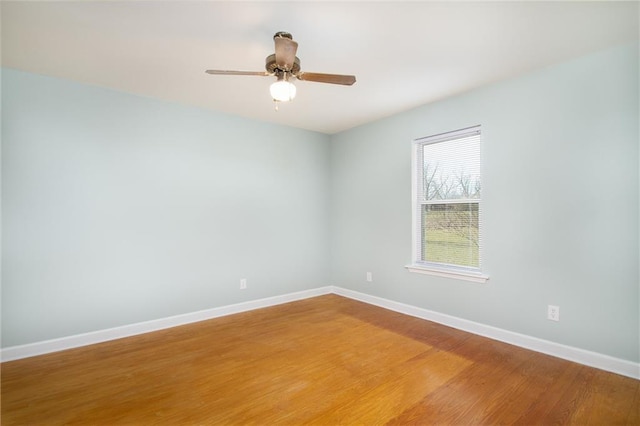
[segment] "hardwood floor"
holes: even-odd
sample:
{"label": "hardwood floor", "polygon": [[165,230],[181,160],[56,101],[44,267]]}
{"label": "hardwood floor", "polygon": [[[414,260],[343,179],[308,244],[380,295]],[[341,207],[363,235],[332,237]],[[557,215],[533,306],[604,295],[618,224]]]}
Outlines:
{"label": "hardwood floor", "polygon": [[329,295],[90,346],[1,364],[2,425],[90,424],[95,425],[200,424],[322,425],[433,424],[568,424],[585,425],[640,424],[640,381],[572,363],[333,295]]}

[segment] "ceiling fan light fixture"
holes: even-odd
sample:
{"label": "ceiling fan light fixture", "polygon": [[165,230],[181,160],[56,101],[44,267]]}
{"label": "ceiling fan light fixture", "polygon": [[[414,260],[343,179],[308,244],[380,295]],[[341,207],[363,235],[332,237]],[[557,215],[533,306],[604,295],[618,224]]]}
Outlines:
{"label": "ceiling fan light fixture", "polygon": [[272,97],[275,101],[282,102],[286,102],[290,101],[294,99],[296,95],[296,86],[283,76],[278,76],[278,80],[270,85],[270,93]]}

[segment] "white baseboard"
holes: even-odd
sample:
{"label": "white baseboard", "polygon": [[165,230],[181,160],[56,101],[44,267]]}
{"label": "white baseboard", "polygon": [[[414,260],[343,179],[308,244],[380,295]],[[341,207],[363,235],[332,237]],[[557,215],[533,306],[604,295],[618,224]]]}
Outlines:
{"label": "white baseboard", "polygon": [[79,347],[155,331],[228,315],[281,304],[331,293],[332,287],[323,287],[314,289],[297,292],[230,305],[159,319],[81,334],[28,344],[3,348],[0,352],[0,358],[2,362],[15,360]]}
{"label": "white baseboard", "polygon": [[431,321],[482,336],[553,356],[640,380],[640,364],[585,350],[564,345],[467,320],[406,304],[335,286],[328,286],[215,308],[149,321],[87,333],[23,345],[4,348],[0,350],[0,358],[2,362],[55,352],[155,331],[205,320],[332,293],[411,316]]}
{"label": "white baseboard", "polygon": [[640,380],[640,364],[598,353],[564,345],[467,320],[421,308],[339,287],[332,286],[332,293],[408,315],[438,323],[478,335],[574,362]]}

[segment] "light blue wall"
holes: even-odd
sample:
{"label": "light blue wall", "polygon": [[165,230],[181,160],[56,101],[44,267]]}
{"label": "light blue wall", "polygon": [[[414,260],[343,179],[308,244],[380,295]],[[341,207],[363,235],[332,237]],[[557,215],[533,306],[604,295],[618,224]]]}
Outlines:
{"label": "light blue wall", "polygon": [[[2,346],[6,347],[108,328],[327,285],[328,243],[328,182],[329,139],[327,135],[262,123],[51,78],[5,69],[2,74],[2,195],[3,199]],[[239,291],[239,279],[248,279],[248,290]]]}
{"label": "light blue wall", "polygon": [[[639,129],[638,45],[607,50],[429,105],[336,135],[332,140],[331,160],[332,284],[508,330],[636,362],[640,361],[639,348]],[[483,130],[483,265],[491,280],[484,284],[410,273],[403,267],[411,261],[411,143],[412,139],[479,124]],[[546,320],[547,304],[560,305],[561,322]],[[372,271],[374,282],[366,283],[365,272]]]}

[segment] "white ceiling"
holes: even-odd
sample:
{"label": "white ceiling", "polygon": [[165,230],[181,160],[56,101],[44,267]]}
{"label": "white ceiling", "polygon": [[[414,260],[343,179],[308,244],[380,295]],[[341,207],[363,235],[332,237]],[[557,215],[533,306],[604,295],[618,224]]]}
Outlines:
{"label": "white ceiling", "polygon": [[[638,39],[638,2],[315,2],[81,1],[67,2],[1,1],[2,66],[64,78],[123,91],[330,134],[506,78],[613,45]],[[204,69],[264,70],[264,58],[273,52],[273,33],[288,30],[299,44],[298,53],[303,71],[357,75],[357,83],[352,87],[297,81],[298,97],[275,112],[268,88],[274,78],[249,76],[214,76],[205,74]]]}

